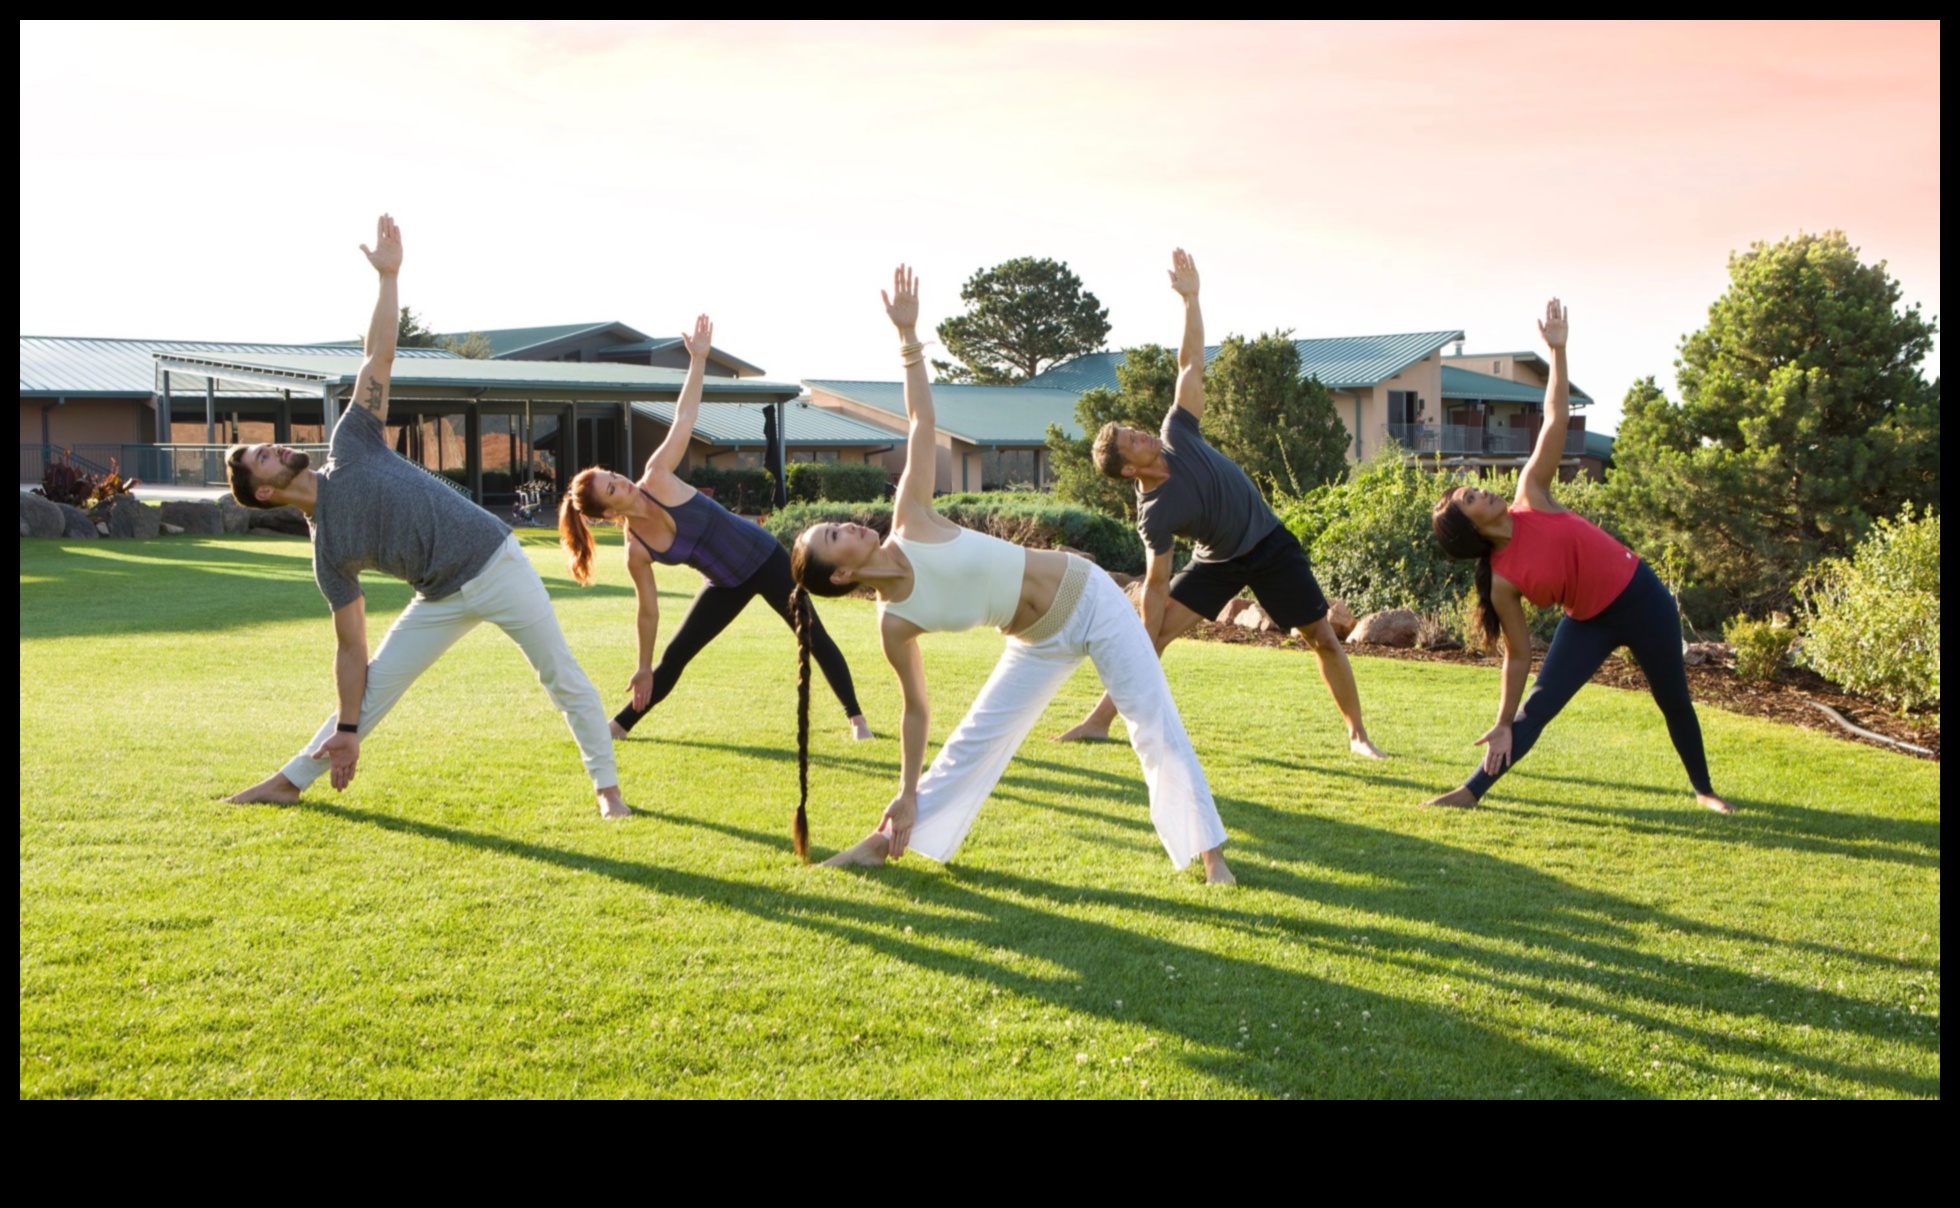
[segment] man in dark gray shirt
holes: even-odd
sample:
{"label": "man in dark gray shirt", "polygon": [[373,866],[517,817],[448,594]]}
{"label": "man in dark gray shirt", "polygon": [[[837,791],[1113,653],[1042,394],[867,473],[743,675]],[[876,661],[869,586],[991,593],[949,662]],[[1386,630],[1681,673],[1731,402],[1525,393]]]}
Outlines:
{"label": "man in dark gray shirt", "polygon": [[[316,580],[332,611],[337,641],[335,676],[339,707],[314,738],[277,773],[229,799],[238,803],[293,803],[318,776],[330,772],[334,789],[345,789],[356,773],[361,744],[419,675],[468,631],[488,620],[516,640],[571,729],[605,818],[630,814],[619,792],[607,717],[598,694],[569,651],[541,580],[508,526],[389,449],[386,439],[389,382],[398,334],[397,276],[403,254],[399,230],[386,214],[378,221],[376,249],[361,248],[380,277],[379,293],[352,399],[332,434],[327,465],[315,472],[306,453],[270,444],[233,447],[226,457],[233,497],[247,507],[296,506],[310,518]],[[361,573],[370,569],[407,581],[417,591],[369,661]]]}
{"label": "man in dark gray shirt", "polygon": [[[1174,251],[1170,282],[1186,308],[1175,400],[1157,437],[1110,422],[1095,436],[1093,457],[1105,475],[1136,482],[1138,526],[1146,548],[1147,566],[1140,612],[1159,651],[1198,622],[1215,616],[1247,586],[1275,624],[1298,635],[1314,652],[1323,679],[1345,721],[1351,751],[1370,758],[1385,758],[1367,736],[1351,664],[1328,618],[1329,607],[1299,542],[1283,525],[1243,469],[1205,442],[1198,425],[1204,410],[1204,337],[1196,263],[1181,249]],[[1117,710],[1106,694],[1084,721],[1058,737],[1063,740],[1106,737]],[[1180,536],[1195,543],[1193,560],[1173,579],[1171,574],[1174,540]]]}

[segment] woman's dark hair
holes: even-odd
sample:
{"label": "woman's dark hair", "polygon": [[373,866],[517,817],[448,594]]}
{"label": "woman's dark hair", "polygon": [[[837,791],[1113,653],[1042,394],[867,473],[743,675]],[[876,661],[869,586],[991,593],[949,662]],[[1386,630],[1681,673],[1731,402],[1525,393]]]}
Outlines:
{"label": "woman's dark hair", "polygon": [[1495,643],[1501,632],[1501,624],[1492,603],[1492,580],[1491,555],[1495,548],[1455,501],[1452,492],[1441,499],[1432,514],[1432,526],[1438,543],[1446,555],[1457,560],[1476,560],[1475,583],[1478,599],[1476,620],[1487,648]]}
{"label": "woman's dark hair", "polygon": [[793,577],[799,585],[815,595],[835,598],[849,594],[856,585],[851,583],[839,584],[833,581],[832,576],[837,568],[814,552],[807,538],[808,529],[793,542],[791,554],[791,568]]}
{"label": "woman's dark hair", "polygon": [[807,815],[809,756],[810,670],[812,634],[814,626],[814,612],[809,594],[800,587],[792,590],[789,604],[798,643],[797,730],[799,796],[792,827],[793,845],[798,856],[806,864],[809,859],[809,837]]}
{"label": "woman's dark hair", "polygon": [[588,498],[598,467],[588,467],[574,476],[561,503],[558,525],[562,547],[566,550],[568,567],[574,579],[581,585],[590,585],[593,578],[591,567],[594,553],[588,517],[603,515],[604,509],[595,498]]}

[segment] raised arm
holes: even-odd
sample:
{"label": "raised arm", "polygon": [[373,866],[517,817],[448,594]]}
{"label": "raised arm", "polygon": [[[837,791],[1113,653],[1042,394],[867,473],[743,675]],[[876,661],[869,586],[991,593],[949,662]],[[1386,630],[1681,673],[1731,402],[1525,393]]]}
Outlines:
{"label": "raised arm", "polygon": [[909,524],[936,525],[937,518],[931,504],[937,469],[936,418],[921,342],[917,338],[918,296],[917,279],[907,265],[896,268],[891,293],[880,292],[888,315],[899,333],[901,360],[905,371],[904,396],[909,425],[905,466],[900,478],[894,509],[894,529],[902,529]]}
{"label": "raised arm", "polygon": [[683,458],[700,411],[706,363],[712,343],[713,324],[707,315],[699,315],[691,335],[683,334],[682,340],[690,356],[689,370],[678,398],[674,420],[666,437],[649,457],[642,475],[643,480],[657,472],[674,474]]}
{"label": "raised arm", "polygon": [[1517,499],[1535,511],[1563,511],[1550,494],[1563,453],[1570,417],[1566,348],[1567,332],[1567,312],[1557,298],[1548,301],[1544,319],[1539,322],[1539,331],[1549,350],[1550,370],[1545,395],[1545,412],[1532,455],[1520,480]]}
{"label": "raised arm", "polygon": [[390,378],[396,350],[400,319],[397,280],[402,260],[402,246],[399,228],[391,217],[385,214],[377,219],[376,247],[370,250],[364,243],[360,248],[379,277],[378,296],[365,343],[365,355],[355,383],[353,401],[371,412],[385,425],[387,416]]}
{"label": "raised arm", "polygon": [[1181,248],[1173,252],[1173,265],[1169,272],[1170,284],[1183,300],[1185,315],[1178,356],[1179,370],[1174,397],[1175,405],[1186,410],[1196,419],[1202,419],[1204,408],[1204,327],[1199,300],[1200,280],[1194,259]]}

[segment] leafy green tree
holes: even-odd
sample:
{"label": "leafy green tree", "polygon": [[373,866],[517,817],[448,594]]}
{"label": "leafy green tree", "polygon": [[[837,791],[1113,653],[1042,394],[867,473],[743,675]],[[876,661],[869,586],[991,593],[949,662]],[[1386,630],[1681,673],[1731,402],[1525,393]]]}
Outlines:
{"label": "leafy green tree", "polygon": [[1153,344],[1127,350],[1123,362],[1117,366],[1118,389],[1095,388],[1080,396],[1075,415],[1084,435],[1071,441],[1055,424],[1047,428],[1046,443],[1055,477],[1054,495],[1062,502],[1075,503],[1132,523],[1135,517],[1135,487],[1130,481],[1105,478],[1090,456],[1093,438],[1104,424],[1112,421],[1148,432],[1157,432],[1174,401],[1178,370],[1175,351]]}
{"label": "leafy green tree", "polygon": [[398,326],[398,347],[437,347],[441,345],[441,336],[424,325],[419,317],[409,307],[403,306],[401,310]]}
{"label": "leafy green tree", "polygon": [[1939,392],[1919,371],[1937,327],[1914,307],[1899,308],[1900,290],[1882,263],[1864,265],[1842,231],[1756,244],[1729,259],[1730,288],[1710,307],[1706,326],[1683,340],[1677,365],[1680,402],[1669,401],[1649,378],[1630,389],[1615,449],[1615,506],[1642,551],[1675,553],[1696,593],[1684,593],[1684,603],[1704,617],[1787,606],[1805,568],[1820,558],[1848,552],[1877,517],[1938,500]]}
{"label": "leafy green tree", "polygon": [[458,357],[466,359],[491,359],[494,355],[494,349],[487,336],[481,332],[471,332],[461,337],[449,336],[440,337],[440,346]]}
{"label": "leafy green tree", "polygon": [[975,273],[960,290],[968,313],[942,321],[936,329],[939,340],[959,363],[933,361],[939,381],[996,385],[1018,383],[1063,360],[1101,349],[1109,331],[1108,312],[1064,263],[1044,258],[1020,257]]}
{"label": "leafy green tree", "polygon": [[1279,331],[1251,339],[1236,335],[1227,337],[1206,372],[1205,429],[1215,447],[1238,463],[1271,499],[1279,490],[1296,495],[1339,478],[1347,470],[1346,453],[1350,438],[1335,409],[1331,395],[1317,377],[1301,378],[1298,351],[1289,331]]}

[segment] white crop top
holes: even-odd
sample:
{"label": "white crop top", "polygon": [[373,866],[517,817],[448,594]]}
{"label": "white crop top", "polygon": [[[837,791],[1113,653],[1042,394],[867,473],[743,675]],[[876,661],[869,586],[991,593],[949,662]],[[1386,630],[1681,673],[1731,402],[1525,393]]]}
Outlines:
{"label": "white crop top", "polygon": [[880,602],[880,609],[931,632],[957,632],[984,624],[1003,629],[1012,622],[1019,605],[1026,563],[1026,550],[1019,545],[963,527],[951,541],[935,543],[893,538],[910,562],[913,573],[913,589],[905,600],[895,603]]}

